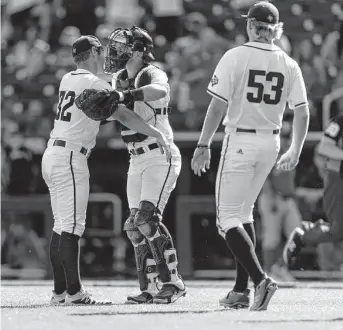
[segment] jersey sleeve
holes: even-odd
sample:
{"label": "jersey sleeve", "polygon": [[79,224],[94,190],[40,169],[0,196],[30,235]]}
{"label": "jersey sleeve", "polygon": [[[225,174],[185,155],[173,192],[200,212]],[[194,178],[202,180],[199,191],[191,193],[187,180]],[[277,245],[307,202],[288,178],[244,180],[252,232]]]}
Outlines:
{"label": "jersey sleeve", "polygon": [[101,79],[96,79],[91,85],[90,89],[95,89],[99,90],[104,89],[112,90],[112,89],[111,85],[107,82]]}
{"label": "jersey sleeve", "polygon": [[293,69],[293,79],[292,83],[288,97],[288,104],[290,109],[294,110],[298,107],[306,105],[308,105],[307,95],[306,88],[301,70],[298,64],[296,62],[295,65]]}
{"label": "jersey sleeve", "polygon": [[158,68],[154,67],[143,72],[138,82],[138,88],[141,87],[152,84],[156,84],[161,85],[169,89],[168,78],[165,72]]}
{"label": "jersey sleeve", "polygon": [[327,128],[326,128],[324,132],[324,136],[333,140],[334,140],[337,144],[342,137],[343,139],[343,115],[338,115],[340,116],[335,117],[329,124]]}
{"label": "jersey sleeve", "polygon": [[234,79],[234,75],[236,63],[236,58],[233,52],[227,51],[218,63],[211,80],[208,86],[207,91],[210,95],[219,99],[227,103],[230,101],[233,90]]}

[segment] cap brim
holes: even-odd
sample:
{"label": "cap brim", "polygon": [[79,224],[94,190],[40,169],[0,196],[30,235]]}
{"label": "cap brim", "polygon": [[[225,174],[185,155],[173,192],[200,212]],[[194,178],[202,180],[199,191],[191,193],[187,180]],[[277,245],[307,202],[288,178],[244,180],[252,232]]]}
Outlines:
{"label": "cap brim", "polygon": [[242,18],[248,18],[248,17],[247,13],[246,15],[241,15]]}

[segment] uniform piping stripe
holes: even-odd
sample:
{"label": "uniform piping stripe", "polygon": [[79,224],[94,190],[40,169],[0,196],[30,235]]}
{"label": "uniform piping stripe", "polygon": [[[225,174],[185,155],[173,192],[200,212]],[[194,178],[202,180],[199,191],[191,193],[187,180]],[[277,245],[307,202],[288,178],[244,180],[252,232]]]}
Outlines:
{"label": "uniform piping stripe", "polygon": [[162,194],[164,190],[166,183],[170,174],[171,167],[172,163],[171,165],[171,159],[169,162],[169,166],[167,174],[161,190],[157,204],[156,208],[157,208],[158,210],[159,206],[161,200]]}
{"label": "uniform piping stripe", "polygon": [[294,106],[294,108],[307,104],[307,102],[302,102],[297,104]]}
{"label": "uniform piping stripe", "polygon": [[254,46],[248,45],[241,45],[245,47],[253,48],[265,51],[270,51],[268,52],[275,51],[281,51],[281,49],[266,49]]}
{"label": "uniform piping stripe", "polygon": [[222,100],[227,103],[228,103],[228,100],[221,96],[208,89],[207,88],[207,92],[213,96],[214,96]]}
{"label": "uniform piping stripe", "polygon": [[76,187],[74,173],[72,163],[72,159],[73,153],[71,150],[70,159],[70,167],[72,176],[73,186],[73,212],[74,222],[73,227],[72,234],[74,234],[74,232],[76,225]]}
{"label": "uniform piping stripe", "polygon": [[217,226],[219,230],[225,234],[225,232],[221,227],[219,221],[219,210],[220,194],[222,177],[223,167],[224,167],[225,159],[227,153],[230,136],[228,135],[227,139],[224,153],[222,157],[222,165],[219,174],[218,184],[217,199]]}

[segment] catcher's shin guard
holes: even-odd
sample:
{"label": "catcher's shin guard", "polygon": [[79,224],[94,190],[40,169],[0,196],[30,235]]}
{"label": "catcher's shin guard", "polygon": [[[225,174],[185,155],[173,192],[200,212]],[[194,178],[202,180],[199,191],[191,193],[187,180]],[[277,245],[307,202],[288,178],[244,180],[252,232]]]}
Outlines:
{"label": "catcher's shin guard", "polygon": [[158,276],[156,264],[151,254],[150,247],[144,239],[144,242],[138,246],[134,247],[136,261],[136,265],[139,283],[141,291],[147,291],[151,292],[156,291],[157,279]]}
{"label": "catcher's shin guard", "polygon": [[156,284],[157,277],[158,275],[156,271],[156,265],[152,256],[149,245],[146,239],[140,232],[137,228],[134,222],[134,217],[138,209],[131,209],[130,217],[126,221],[124,225],[124,229],[127,233],[127,235],[134,247],[134,249],[138,278],[141,291],[145,291],[149,290],[154,291]]}
{"label": "catcher's shin guard", "polygon": [[162,282],[170,282],[171,276],[165,257],[164,252],[173,246],[172,240],[170,235],[167,229],[161,222],[161,216],[153,204],[147,201],[141,201],[139,208],[135,216],[135,223],[140,232],[147,238],[153,257],[156,263],[157,271]]}

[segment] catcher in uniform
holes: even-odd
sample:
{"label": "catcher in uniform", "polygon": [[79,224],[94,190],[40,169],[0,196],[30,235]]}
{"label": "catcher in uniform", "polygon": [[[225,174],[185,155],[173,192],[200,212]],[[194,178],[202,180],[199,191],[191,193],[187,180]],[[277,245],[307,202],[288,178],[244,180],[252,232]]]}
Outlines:
{"label": "catcher in uniform", "polygon": [[218,64],[208,88],[208,92],[212,97],[198,144],[192,159],[192,168],[195,174],[200,175],[210,167],[210,143],[224,115],[225,135],[222,147],[221,158],[217,175],[216,190],[217,226],[220,234],[226,241],[236,259],[237,274],[235,286],[219,303],[226,307],[249,307],[248,277],[251,276],[255,289],[254,300],[250,310],[257,311],[266,309],[270,300],[277,288],[275,281],[266,275],[259,262],[255,252],[255,237],[253,221],[253,207],[259,193],[277,158],[280,147],[279,133],[282,125],[282,119],[287,101],[290,108],[294,110],[293,136],[291,146],[278,160],[276,168],[282,170],[292,170],[298,162],[308,128],[309,112],[305,87],[301,71],[297,63],[273,43],[282,36],[283,24],[279,22],[279,13],[276,7],[266,0],[252,5],[247,15],[247,32],[250,42],[227,51]]}
{"label": "catcher in uniform", "polygon": [[[52,132],[42,159],[42,175],[49,189],[54,220],[54,224],[50,246],[50,258],[52,266],[54,281],[54,288],[51,304],[67,303],[87,305],[104,304],[109,302],[94,300],[88,292],[84,290],[81,284],[79,272],[79,240],[85,229],[86,210],[89,196],[89,173],[87,159],[96,142],[96,138],[101,120],[108,119],[117,120],[131,128],[142,133],[153,136],[158,139],[158,144],[166,150],[167,159],[170,159],[169,143],[159,130],[149,125],[133,112],[123,108],[119,108],[109,95],[110,85],[97,77],[96,73],[103,70],[104,58],[104,50],[97,38],[92,36],[82,36],[72,45],[72,54],[77,70],[68,73],[62,78],[59,89],[59,102]],[[88,98],[80,97],[83,90],[91,88],[94,93],[88,94]],[[79,111],[78,107],[86,111]]]}
{"label": "catcher in uniform", "polygon": [[315,223],[307,222],[303,222],[301,227],[296,228],[291,234],[284,248],[283,255],[285,263],[291,265],[295,260],[302,248],[306,246],[316,246],[321,243],[328,242],[337,243],[343,241],[343,114],[338,114],[328,125],[320,142],[316,148],[316,163],[320,169],[323,176],[324,186],[323,205],[324,211],[328,219],[328,223],[321,219]]}
{"label": "catcher in uniform", "polygon": [[[116,90],[119,105],[127,108],[141,116],[145,121],[161,130],[169,140],[172,157],[167,163],[158,151],[155,138],[142,134],[123,125],[121,134],[131,156],[127,181],[127,196],[130,209],[130,215],[123,226],[134,248],[138,277],[141,293],[127,298],[127,303],[171,303],[186,294],[186,287],[178,273],[177,264],[177,256],[169,230],[162,224],[162,215],[170,194],[174,188],[181,169],[181,157],[179,149],[173,142],[173,133],[168,118],[170,111],[169,104],[169,87],[167,75],[160,69],[150,64],[154,58],[151,52],[153,46],[152,39],[146,31],[135,26],[130,29],[116,29],[110,34],[105,63],[105,73],[113,73],[112,87]],[[161,289],[157,293],[157,281],[161,281]]]}

